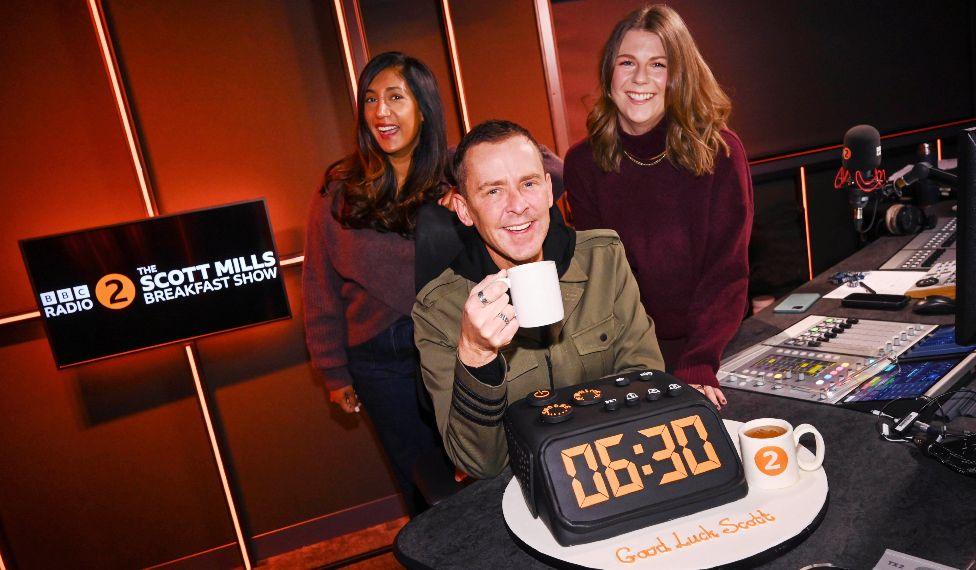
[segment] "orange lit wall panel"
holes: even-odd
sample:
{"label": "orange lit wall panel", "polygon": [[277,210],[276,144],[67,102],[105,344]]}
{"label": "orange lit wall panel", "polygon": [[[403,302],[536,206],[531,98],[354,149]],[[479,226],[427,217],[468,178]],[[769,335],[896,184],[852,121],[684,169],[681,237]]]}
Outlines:
{"label": "orange lit wall panel", "polygon": [[491,119],[506,119],[519,123],[528,129],[539,142],[555,150],[545,78],[534,8],[532,0],[515,0],[504,2],[489,0],[457,0],[450,2],[469,115],[472,125]]}
{"label": "orange lit wall panel", "polygon": [[162,348],[57,372],[38,321],[6,326],[0,349],[2,371],[0,406],[0,522],[18,568],[137,568],[170,560],[185,554],[233,541],[233,535],[201,417],[195,402],[189,369],[180,346]]}
{"label": "orange lit wall panel", "polygon": [[325,2],[157,2],[139,3],[107,1],[106,10],[153,177],[162,214],[259,197],[266,198],[279,250],[284,254],[302,251],[308,201],[321,183],[326,166],[352,149],[353,117],[330,5]]}
{"label": "orange lit wall panel", "polygon": [[453,84],[449,53],[444,35],[439,4],[439,0],[413,0],[409,3],[387,0],[359,0],[368,48],[372,57],[386,51],[400,51],[417,58],[425,63],[436,77],[444,106],[447,137],[449,145],[456,145],[461,137],[460,116]]}
{"label": "orange lit wall panel", "polygon": [[307,362],[303,339],[300,267],[283,269],[294,318],[204,339],[198,342],[201,372],[209,387],[216,392],[216,401],[228,437],[229,451],[227,458],[234,465],[243,495],[243,508],[254,532],[258,534],[372,501],[395,493],[390,476],[363,416],[349,416],[331,404],[324,386],[315,380]]}
{"label": "orange lit wall panel", "polygon": [[88,12],[84,2],[23,2],[0,2],[0,67],[3,77],[0,81],[0,207],[3,218],[0,233],[0,316],[34,309],[36,305],[17,244],[20,239],[140,218],[146,214]]}

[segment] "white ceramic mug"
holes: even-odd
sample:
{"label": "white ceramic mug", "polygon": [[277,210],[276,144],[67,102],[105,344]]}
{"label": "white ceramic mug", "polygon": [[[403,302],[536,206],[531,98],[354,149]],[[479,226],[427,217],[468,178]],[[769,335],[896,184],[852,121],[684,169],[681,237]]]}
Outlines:
{"label": "white ceramic mug", "polygon": [[[823,437],[816,428],[809,424],[801,424],[794,429],[790,423],[782,419],[760,418],[744,423],[739,430],[740,449],[746,480],[750,486],[767,489],[777,489],[791,486],[799,480],[799,470],[813,471],[821,467],[824,458],[825,448]],[[798,459],[799,438],[806,433],[812,433],[817,441],[814,461]],[[745,434],[750,431],[764,426],[781,428],[785,432],[771,437],[753,437]]]}
{"label": "white ceramic mug", "polygon": [[509,285],[509,294],[515,309],[520,326],[526,328],[542,326],[560,322],[564,316],[564,310],[555,261],[541,261],[516,266],[507,270],[508,277],[499,279]]}

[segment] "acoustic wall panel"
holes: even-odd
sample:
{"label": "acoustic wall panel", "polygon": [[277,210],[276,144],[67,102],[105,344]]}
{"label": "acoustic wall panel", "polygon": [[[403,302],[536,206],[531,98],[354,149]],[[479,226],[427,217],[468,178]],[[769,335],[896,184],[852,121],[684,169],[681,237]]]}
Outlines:
{"label": "acoustic wall panel", "polygon": [[255,535],[385,497],[396,492],[379,447],[369,428],[365,415],[347,415],[329,402],[327,390],[315,378],[308,364],[303,338],[300,267],[283,268],[294,319],[207,338],[198,341],[201,371],[210,389],[216,393],[215,401],[228,438],[229,452],[225,458],[232,464],[243,495],[243,508]]}
{"label": "acoustic wall panel", "polygon": [[0,237],[0,315],[36,310],[36,304],[18,247],[17,240],[145,217],[146,211],[88,11],[84,2],[31,2],[26,0],[0,3],[0,21],[4,22],[0,39],[0,125],[0,210],[3,214]]}
{"label": "acoustic wall panel", "polygon": [[182,347],[167,347],[57,372],[38,321],[5,326],[0,344],[1,391],[0,406],[0,523],[18,568],[134,568],[157,564],[235,540],[221,487],[194,392],[193,382]]}
{"label": "acoustic wall panel", "polygon": [[771,295],[779,297],[808,280],[808,270],[804,223],[801,199],[797,190],[796,176],[787,176],[754,184],[754,219],[749,249],[750,277],[750,295]]}
{"label": "acoustic wall panel", "polygon": [[354,122],[334,20],[329,3],[312,1],[268,2],[253,0],[245,2],[131,2],[107,1],[106,10],[142,136],[163,214],[260,197],[266,198],[279,250],[283,255],[302,251],[309,196],[320,185],[326,166],[352,150]]}
{"label": "acoustic wall panel", "polygon": [[472,126],[489,119],[507,119],[518,123],[527,128],[540,143],[555,149],[545,77],[533,0],[512,0],[505,2],[489,0],[456,0],[450,2],[466,99]]}

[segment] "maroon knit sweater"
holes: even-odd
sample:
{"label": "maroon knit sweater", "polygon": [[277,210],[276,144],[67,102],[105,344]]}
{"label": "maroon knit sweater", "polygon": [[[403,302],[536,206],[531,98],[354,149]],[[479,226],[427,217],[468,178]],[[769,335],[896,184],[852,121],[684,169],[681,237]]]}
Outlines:
{"label": "maroon knit sweater", "polygon": [[[604,173],[596,164],[589,141],[585,139],[572,147],[565,160],[564,181],[576,229],[609,228],[618,231],[640,288],[642,302],[656,325],[656,332],[669,370],[687,383],[718,385],[715,377],[723,350],[736,331],[746,310],[748,283],[748,246],[753,216],[753,190],[745,151],[739,137],[730,131],[722,131],[723,138],[730,145],[731,157],[719,152],[713,174],[698,177],[666,160],[654,166],[642,167],[623,156],[619,173]],[[644,136],[631,136],[621,132],[623,148],[644,162],[664,151],[667,121],[663,121]]]}
{"label": "maroon knit sweater", "polygon": [[325,196],[316,193],[311,205],[306,237],[305,258],[303,266],[303,296],[306,342],[314,368],[320,371],[330,391],[352,383],[347,367],[345,348],[370,340],[403,316],[409,316],[415,299],[414,282],[414,241],[393,233],[383,233],[370,229],[344,229],[332,216],[331,209],[335,192],[331,187]]}

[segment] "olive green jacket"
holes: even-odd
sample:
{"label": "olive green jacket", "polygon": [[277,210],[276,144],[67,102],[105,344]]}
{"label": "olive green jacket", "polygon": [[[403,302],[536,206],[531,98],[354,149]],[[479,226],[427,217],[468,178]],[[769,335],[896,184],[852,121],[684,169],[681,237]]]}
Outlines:
{"label": "olive green jacket", "polygon": [[501,386],[491,386],[477,380],[458,358],[457,352],[462,308],[475,283],[448,269],[420,290],[414,307],[415,339],[420,355],[424,383],[433,400],[437,424],[447,453],[457,467],[478,478],[496,476],[507,464],[507,447],[502,420],[507,404],[549,385],[545,355],[550,352],[555,387],[577,384],[616,373],[647,368],[664,370],[664,363],[654,332],[654,326],[641,304],[638,287],[617,234],[609,229],[578,232],[575,253],[569,267],[560,279],[565,315],[562,326],[556,325],[551,350],[547,351],[536,329],[520,329],[509,346],[501,350],[507,372]]}

